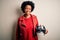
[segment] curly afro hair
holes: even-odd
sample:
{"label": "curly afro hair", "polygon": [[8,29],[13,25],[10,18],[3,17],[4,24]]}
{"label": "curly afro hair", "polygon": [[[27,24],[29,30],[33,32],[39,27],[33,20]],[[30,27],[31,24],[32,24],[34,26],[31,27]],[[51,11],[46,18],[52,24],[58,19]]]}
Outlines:
{"label": "curly afro hair", "polygon": [[34,3],[31,1],[24,1],[21,6],[21,9],[25,14],[24,10],[26,5],[30,5],[32,8],[31,13],[33,11],[34,7]]}

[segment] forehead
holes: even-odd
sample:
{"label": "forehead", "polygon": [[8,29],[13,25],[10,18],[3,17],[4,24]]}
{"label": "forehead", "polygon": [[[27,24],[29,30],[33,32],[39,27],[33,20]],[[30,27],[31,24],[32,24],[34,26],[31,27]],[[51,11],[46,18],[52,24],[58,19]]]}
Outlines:
{"label": "forehead", "polygon": [[25,7],[31,8],[31,5],[26,5]]}

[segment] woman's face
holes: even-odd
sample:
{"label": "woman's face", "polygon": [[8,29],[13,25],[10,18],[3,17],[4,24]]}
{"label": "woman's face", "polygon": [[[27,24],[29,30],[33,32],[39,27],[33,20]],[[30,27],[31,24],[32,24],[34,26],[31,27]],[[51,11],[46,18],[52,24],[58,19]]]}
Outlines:
{"label": "woman's face", "polygon": [[32,9],[30,5],[26,5],[24,12],[25,10],[25,14],[29,15],[31,13],[31,9]]}

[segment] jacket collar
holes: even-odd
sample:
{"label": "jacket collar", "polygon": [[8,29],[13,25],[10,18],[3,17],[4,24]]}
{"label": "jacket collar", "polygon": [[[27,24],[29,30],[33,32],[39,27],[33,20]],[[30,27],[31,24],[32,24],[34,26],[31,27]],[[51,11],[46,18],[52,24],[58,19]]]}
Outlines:
{"label": "jacket collar", "polygon": [[[20,21],[21,19],[23,21],[25,17],[24,16],[24,15],[20,17]],[[32,16],[34,15],[30,14],[32,18],[34,17]]]}

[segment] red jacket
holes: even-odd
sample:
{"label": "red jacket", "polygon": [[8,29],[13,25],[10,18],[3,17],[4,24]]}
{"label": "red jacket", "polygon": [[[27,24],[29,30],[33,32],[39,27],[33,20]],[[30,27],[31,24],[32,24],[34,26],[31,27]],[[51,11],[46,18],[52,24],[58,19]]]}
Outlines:
{"label": "red jacket", "polygon": [[[27,36],[26,32],[25,27],[26,26],[24,22],[24,16],[22,16],[18,18],[18,21],[16,31],[16,40],[26,40],[27,39],[26,34]],[[32,20],[34,21],[32,21],[34,26],[33,29],[34,35],[36,33],[35,30],[36,26],[37,28],[38,22],[37,17],[36,16],[31,14]],[[34,36],[36,40],[38,40],[37,36],[38,35]]]}

